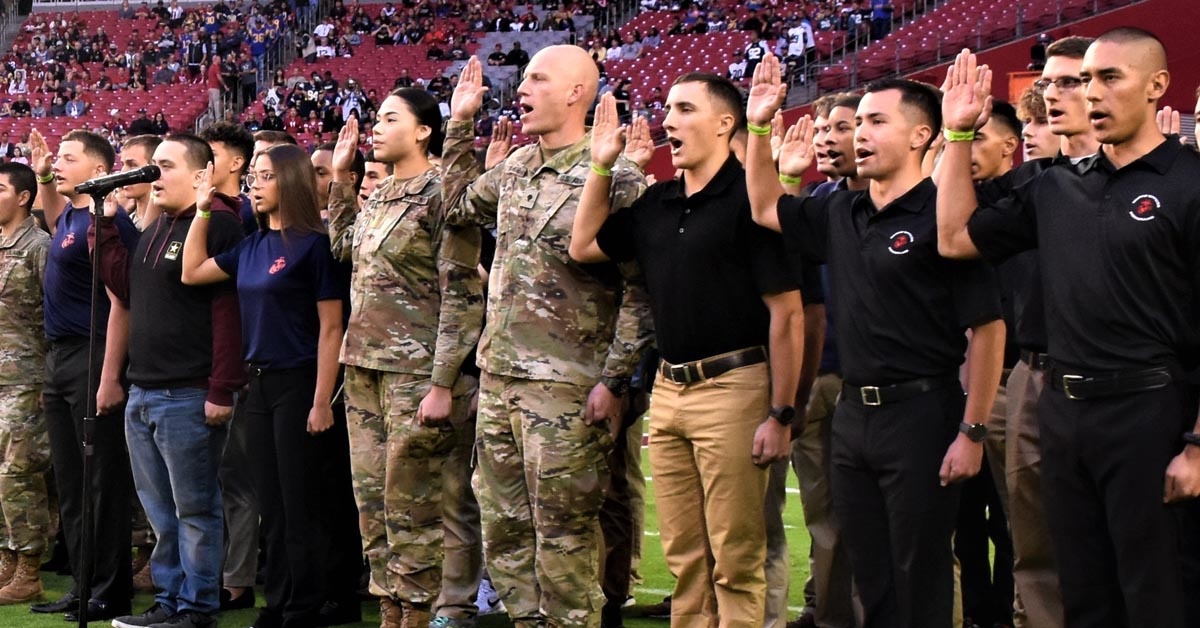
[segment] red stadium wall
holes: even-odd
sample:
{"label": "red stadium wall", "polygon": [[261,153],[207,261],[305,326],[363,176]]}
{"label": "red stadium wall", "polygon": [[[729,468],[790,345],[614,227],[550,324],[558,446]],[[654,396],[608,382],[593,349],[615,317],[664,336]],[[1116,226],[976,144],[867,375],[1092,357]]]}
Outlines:
{"label": "red stadium wall", "polygon": [[[1071,35],[1097,36],[1107,30],[1122,26],[1132,26],[1145,29],[1157,35],[1166,45],[1172,77],[1171,84],[1163,104],[1190,112],[1196,104],[1195,89],[1200,83],[1200,47],[1191,39],[1195,37],[1194,19],[1197,10],[1191,0],[1147,0],[1136,5],[1127,7],[1090,19],[1049,30],[1055,38]],[[1029,61],[1029,51],[1035,40],[1032,36],[980,53],[980,61],[992,67],[997,78],[992,87],[995,98],[1008,98],[1007,74],[1011,72],[1025,70]],[[660,147],[646,170],[660,180],[673,176],[668,148]],[[910,77],[941,85],[946,66],[942,65],[915,73]],[[808,106],[785,111],[785,121],[789,124],[808,111]]]}

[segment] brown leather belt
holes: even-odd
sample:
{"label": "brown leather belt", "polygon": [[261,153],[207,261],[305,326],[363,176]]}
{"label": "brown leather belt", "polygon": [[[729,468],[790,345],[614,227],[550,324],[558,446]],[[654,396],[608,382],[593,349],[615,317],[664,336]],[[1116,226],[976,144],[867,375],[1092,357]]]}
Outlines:
{"label": "brown leather belt", "polygon": [[660,371],[665,379],[681,385],[689,384],[713,378],[737,368],[761,363],[767,360],[766,350],[761,346],[747,349],[719,356],[681,364],[670,364],[663,360],[660,365]]}

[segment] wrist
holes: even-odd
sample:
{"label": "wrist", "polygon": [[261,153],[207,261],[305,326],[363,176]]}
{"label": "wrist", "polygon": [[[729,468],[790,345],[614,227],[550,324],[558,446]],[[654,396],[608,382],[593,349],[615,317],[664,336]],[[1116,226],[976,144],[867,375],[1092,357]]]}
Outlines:
{"label": "wrist", "polygon": [[332,175],[332,182],[340,184],[350,184],[352,181],[352,173],[349,171],[334,171]]}
{"label": "wrist", "polygon": [[781,172],[780,171],[778,179],[781,183],[787,185],[797,185],[802,184],[803,180],[801,176],[795,176]]}
{"label": "wrist", "polygon": [[747,120],[747,129],[751,136],[768,137],[771,132],[771,121],[753,121]]}
{"label": "wrist", "polygon": [[947,127],[943,131],[943,135],[947,143],[966,142],[972,142],[975,138],[975,129],[973,128],[966,130],[958,130]]}
{"label": "wrist", "polygon": [[52,172],[48,172],[45,174],[36,174],[37,183],[45,185],[53,183],[55,178]]}
{"label": "wrist", "polygon": [[602,177],[609,178],[613,177],[613,168],[615,164],[608,164],[606,165],[597,161],[593,161],[590,165],[590,170],[594,173]]}
{"label": "wrist", "polygon": [[623,396],[628,392],[630,382],[629,378],[619,377],[603,377],[600,382],[613,394],[618,397]]}

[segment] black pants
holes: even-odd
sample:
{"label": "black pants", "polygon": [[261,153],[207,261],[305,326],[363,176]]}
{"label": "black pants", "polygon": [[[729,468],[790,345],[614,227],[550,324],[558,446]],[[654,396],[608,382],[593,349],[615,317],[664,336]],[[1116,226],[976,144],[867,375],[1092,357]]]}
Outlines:
{"label": "black pants", "polygon": [[[961,564],[961,584],[964,616],[980,626],[1012,625],[1015,584],[1013,576],[1014,552],[1008,529],[1008,524],[986,455],[980,473],[963,483],[954,542],[955,553]],[[990,559],[989,541],[995,545],[994,560]]]}
{"label": "black pants", "polygon": [[[46,382],[43,389],[44,405],[61,516],[61,526],[66,540],[71,570],[76,581],[80,572],[81,543],[84,526],[89,524],[93,528],[91,598],[105,601],[117,611],[129,610],[131,594],[131,518],[132,480],[129,458],[125,444],[124,405],[96,419],[93,433],[94,453],[92,458],[91,481],[94,517],[90,523],[83,522],[83,418],[86,414],[88,391],[88,343],[86,337],[53,342],[47,354]],[[94,373],[98,380],[103,359],[103,350],[96,358]],[[78,581],[71,591],[78,594]]]}
{"label": "black pants", "polygon": [[940,487],[939,470],[948,447],[957,435],[964,407],[964,396],[955,384],[908,399],[876,407],[864,406],[858,399],[843,399],[837,406],[832,427],[832,486],[834,510],[843,532],[865,615],[864,628],[952,628],[953,592],[953,566],[951,538],[957,511],[960,487]]}
{"label": "black pants", "polygon": [[609,456],[610,478],[599,518],[604,541],[605,560],[601,583],[606,600],[602,613],[602,628],[609,628],[623,625],[621,610],[630,592],[633,541],[635,535],[640,535],[643,531],[634,529],[634,521],[627,474],[626,443],[629,429],[649,408],[649,395],[645,390],[630,390],[631,400],[630,405],[622,419],[623,423]]}
{"label": "black pants", "polygon": [[334,426],[324,435],[329,437],[328,449],[322,457],[323,470],[321,474],[325,483],[323,504],[330,536],[330,554],[326,568],[327,584],[324,599],[347,605],[359,604],[357,590],[363,567],[364,556],[358,518],[358,509],[354,498],[345,405],[342,397],[339,393],[333,406]]}
{"label": "black pants", "polygon": [[348,448],[344,419],[340,425],[317,435],[307,433],[307,418],[312,407],[316,381],[316,370],[314,366],[280,370],[251,370],[245,417],[247,423],[266,554],[264,593],[267,613],[281,620],[285,628],[309,628],[315,625],[316,615],[325,599],[328,577],[333,577],[328,560],[333,536],[328,513],[342,502],[327,493],[328,484],[324,475],[330,453]]}
{"label": "black pants", "polygon": [[1190,385],[1177,383],[1159,390],[1073,402],[1047,384],[1038,407],[1047,518],[1060,571],[1067,628],[1179,628],[1196,624],[1185,621],[1184,604],[1197,597],[1196,590],[1183,591],[1184,564],[1190,562],[1197,542],[1180,534],[1184,529],[1195,535],[1197,502],[1163,505],[1165,471],[1170,460],[1182,450],[1181,432],[1192,429],[1197,412]]}

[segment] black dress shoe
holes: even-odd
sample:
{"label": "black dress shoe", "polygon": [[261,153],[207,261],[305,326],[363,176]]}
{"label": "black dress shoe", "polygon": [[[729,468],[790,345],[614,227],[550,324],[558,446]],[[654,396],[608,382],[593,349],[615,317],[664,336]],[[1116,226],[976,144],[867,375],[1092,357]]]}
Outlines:
{"label": "black dress shoe", "polygon": [[361,603],[356,600],[342,602],[326,601],[318,612],[316,623],[317,627],[325,627],[362,622]]}
{"label": "black dress shoe", "polygon": [[222,588],[219,595],[220,601],[220,610],[235,610],[253,608],[256,601],[255,594],[253,589],[247,589],[240,595],[236,598],[232,598],[228,589]]}
{"label": "black dress shoe", "polygon": [[[117,617],[129,614],[131,609],[128,605],[119,608],[102,600],[92,599],[87,603],[86,618],[86,622],[111,620]],[[69,622],[79,622],[78,607],[69,610],[64,614],[64,619]]]}
{"label": "black dress shoe", "polygon": [[78,597],[72,593],[68,593],[56,601],[30,605],[31,612],[36,613],[60,613],[78,605]]}

